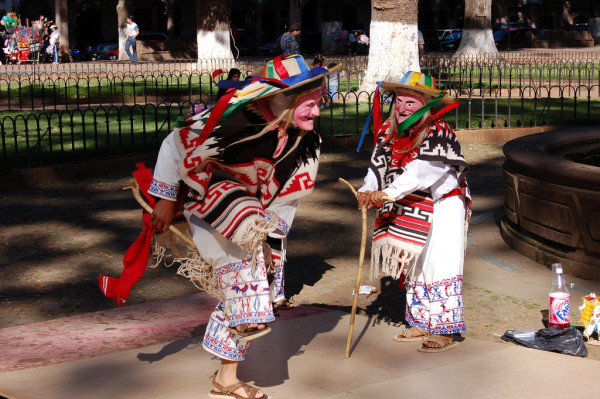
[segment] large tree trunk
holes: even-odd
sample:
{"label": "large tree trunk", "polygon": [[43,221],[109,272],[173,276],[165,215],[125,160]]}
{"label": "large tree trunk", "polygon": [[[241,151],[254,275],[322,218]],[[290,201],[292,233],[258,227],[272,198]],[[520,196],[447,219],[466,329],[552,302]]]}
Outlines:
{"label": "large tree trunk", "polygon": [[198,53],[198,59],[233,58],[230,46],[230,36],[229,29],[230,25],[229,16],[230,13],[229,0],[195,0]]}
{"label": "large tree trunk", "polygon": [[59,56],[60,62],[71,62],[69,39],[68,9],[67,4],[67,0],[55,0],[55,22],[57,26],[60,33]]}
{"label": "large tree trunk", "polygon": [[165,10],[167,17],[167,25],[166,27],[168,36],[173,38],[174,34],[174,27],[173,8],[170,0],[162,0],[165,6]]}
{"label": "large tree trunk", "polygon": [[[125,45],[127,37],[126,19],[130,13],[128,7],[130,3],[126,0],[118,0],[116,8],[117,13],[118,25],[119,56],[119,60],[129,60],[125,50]],[[138,53],[138,60],[139,58],[139,51]]]}
{"label": "large tree trunk", "polygon": [[454,56],[457,57],[468,55],[469,56],[487,56],[494,57],[499,55],[494,41],[491,23],[491,12],[492,0],[465,0],[465,12],[461,43]]}
{"label": "large tree trunk", "polygon": [[398,82],[408,70],[420,71],[418,51],[418,0],[372,0],[372,6],[370,30],[370,48],[367,73],[359,91],[372,92],[376,87],[377,82],[382,80]]}

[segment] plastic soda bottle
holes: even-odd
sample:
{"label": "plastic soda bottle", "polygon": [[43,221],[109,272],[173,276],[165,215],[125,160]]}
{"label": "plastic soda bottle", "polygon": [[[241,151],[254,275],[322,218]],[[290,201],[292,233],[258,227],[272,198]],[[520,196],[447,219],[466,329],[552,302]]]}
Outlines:
{"label": "plastic soda bottle", "polygon": [[562,266],[559,262],[552,265],[553,271],[553,278],[552,287],[549,294],[549,327],[555,326],[555,325],[563,329],[570,327],[570,295],[563,272]]}

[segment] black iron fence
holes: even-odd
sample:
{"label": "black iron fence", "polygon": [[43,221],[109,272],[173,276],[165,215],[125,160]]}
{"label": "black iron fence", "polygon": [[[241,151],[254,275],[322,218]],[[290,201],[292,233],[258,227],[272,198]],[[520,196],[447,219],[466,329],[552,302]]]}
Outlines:
{"label": "black iron fence", "polygon": [[[197,105],[210,106],[218,89],[212,81],[212,69],[202,69],[198,63],[143,64],[143,69],[136,69],[132,64],[116,64],[112,70],[93,70],[96,64],[69,64],[32,74],[27,72],[31,66],[24,66],[0,73],[0,127],[1,148],[0,161],[0,174],[42,166],[145,152],[157,149],[163,139],[172,129],[177,117],[192,115]],[[526,59],[511,54],[502,61],[490,58],[454,60],[446,55],[430,55],[422,69],[436,76],[439,85],[460,101],[461,106],[444,117],[456,129],[478,129],[578,125],[600,125],[600,83],[599,58],[597,53],[579,53],[578,57],[549,58],[540,53],[538,58]],[[337,91],[322,109],[317,128],[322,136],[360,134],[369,112],[374,92],[358,91],[365,75],[366,57],[353,57],[351,62],[343,59],[332,59],[344,63],[344,73]],[[252,60],[234,65],[247,75],[265,60]],[[213,61],[210,66],[225,69],[230,66]],[[78,70],[74,72],[65,69],[71,66]]]}
{"label": "black iron fence", "polygon": [[[196,63],[188,62],[152,63],[139,65],[105,62],[39,66],[37,71],[33,65],[10,65],[0,73],[0,107],[7,109],[29,110],[40,109],[70,109],[97,106],[116,106],[180,101],[213,103],[217,90],[211,75],[217,69],[227,70],[234,65],[232,60],[220,60],[214,59]],[[435,76],[440,87],[450,92],[457,98],[492,97],[507,98],[519,95],[530,97],[540,94],[544,97],[576,97],[580,89],[598,87],[600,80],[600,52],[587,52],[574,53],[538,52],[536,57],[527,53],[503,53],[501,57],[470,57],[454,58],[447,54],[428,55],[421,69]],[[366,75],[367,57],[330,57],[327,62],[340,62],[344,65],[338,90],[343,93],[357,92]],[[249,59],[244,61],[237,61],[236,67],[242,71],[242,77],[250,75],[266,59]],[[590,94],[594,97],[600,96],[600,88]]]}

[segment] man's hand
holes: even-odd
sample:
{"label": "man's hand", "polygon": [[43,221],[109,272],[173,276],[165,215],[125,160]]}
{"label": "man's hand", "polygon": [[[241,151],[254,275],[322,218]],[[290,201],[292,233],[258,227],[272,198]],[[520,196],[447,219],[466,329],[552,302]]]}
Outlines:
{"label": "man's hand", "polygon": [[366,208],[369,209],[372,207],[371,202],[371,197],[373,193],[370,191],[367,191],[363,192],[358,192],[357,196],[358,204],[358,209]]}
{"label": "man's hand", "polygon": [[364,192],[359,192],[357,196],[358,204],[358,208],[361,209],[365,207],[368,209],[372,208],[372,207],[385,202],[387,200],[383,198],[388,196],[382,191],[377,191],[373,192],[369,191]]}
{"label": "man's hand", "polygon": [[177,202],[163,199],[160,199],[156,204],[152,213],[150,217],[153,223],[156,228],[162,231],[168,230],[173,221],[176,209],[176,203]]}

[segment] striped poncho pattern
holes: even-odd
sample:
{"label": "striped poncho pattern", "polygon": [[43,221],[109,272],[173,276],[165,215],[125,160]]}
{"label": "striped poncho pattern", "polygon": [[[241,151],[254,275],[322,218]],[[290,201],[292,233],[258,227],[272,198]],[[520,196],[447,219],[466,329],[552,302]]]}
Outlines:
{"label": "striped poncho pattern", "polygon": [[[427,240],[433,219],[433,201],[428,191],[415,191],[394,202],[387,202],[380,206],[377,211],[372,245],[370,278],[375,279],[382,274],[394,278],[399,278],[402,273],[409,274],[422,252]],[[389,119],[378,132],[377,144],[372,157],[370,168],[377,178],[379,191],[384,189],[403,173],[403,167],[415,159],[443,162],[455,168],[460,187],[460,193],[464,195],[467,203],[470,204],[470,196],[466,180],[467,164],[458,141],[450,126],[443,119],[435,119],[431,125],[422,145],[409,153],[399,153],[395,137],[386,142],[389,128]]]}

